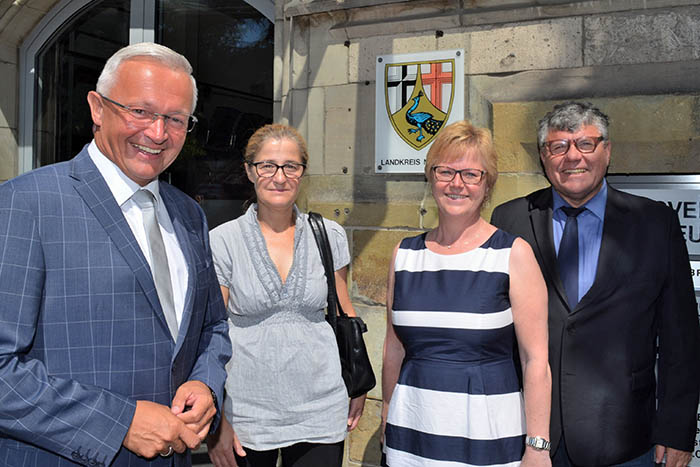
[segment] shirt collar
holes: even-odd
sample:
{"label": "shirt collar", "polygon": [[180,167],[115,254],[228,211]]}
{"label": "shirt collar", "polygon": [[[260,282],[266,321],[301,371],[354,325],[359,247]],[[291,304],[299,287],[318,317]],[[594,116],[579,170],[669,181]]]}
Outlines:
{"label": "shirt collar", "polygon": [[115,199],[118,205],[121,206],[130,199],[137,190],[143,188],[151,192],[159,203],[160,201],[158,179],[154,180],[145,186],[142,187],[125,175],[117,165],[101,152],[93,138],[93,140],[88,147],[88,154],[107,184]]}
{"label": "shirt collar", "polygon": [[[605,208],[607,200],[607,183],[605,179],[603,180],[601,188],[597,194],[583,205],[586,209],[590,211],[602,221],[604,220]],[[561,208],[569,205],[552,186],[553,200],[553,213],[557,213],[561,212]]]}

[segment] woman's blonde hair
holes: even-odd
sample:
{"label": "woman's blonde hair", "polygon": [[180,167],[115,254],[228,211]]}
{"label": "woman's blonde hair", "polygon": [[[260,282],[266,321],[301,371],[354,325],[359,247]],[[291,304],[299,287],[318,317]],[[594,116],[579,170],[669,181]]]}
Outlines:
{"label": "woman's blonde hair", "polygon": [[[425,168],[425,174],[428,180],[432,180],[432,170],[434,166],[452,162],[470,151],[475,151],[482,163],[485,170],[486,196],[488,198],[498,177],[497,156],[490,131],[485,128],[476,127],[468,121],[464,120],[446,126],[439,132],[428,153]],[[457,147],[461,148],[463,152],[458,152],[453,156],[447,156],[451,149]]]}
{"label": "woman's blonde hair", "polygon": [[256,156],[266,142],[270,140],[277,140],[288,139],[295,142],[299,150],[302,164],[308,164],[308,151],[306,143],[304,139],[296,129],[290,126],[282,124],[268,124],[256,130],[250,138],[246,146],[244,153],[244,160],[249,163],[253,162]]}

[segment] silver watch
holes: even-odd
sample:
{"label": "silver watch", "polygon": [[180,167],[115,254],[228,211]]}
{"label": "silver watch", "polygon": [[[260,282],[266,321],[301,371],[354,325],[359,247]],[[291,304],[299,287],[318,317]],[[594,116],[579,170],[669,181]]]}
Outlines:
{"label": "silver watch", "polygon": [[526,445],[538,450],[550,451],[551,447],[551,442],[540,436],[533,437],[526,437]]}

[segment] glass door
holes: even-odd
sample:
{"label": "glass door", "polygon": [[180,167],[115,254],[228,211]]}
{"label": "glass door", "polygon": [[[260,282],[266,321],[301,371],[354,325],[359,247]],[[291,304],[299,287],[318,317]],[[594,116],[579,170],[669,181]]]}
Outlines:
{"label": "glass door", "polygon": [[71,159],[92,139],[92,127],[90,113],[86,98],[88,91],[93,90],[104,63],[117,50],[129,43],[129,28],[130,0],[105,0],[92,3],[75,14],[61,26],[36,54],[35,69],[35,119],[33,143],[34,167]]}
{"label": "glass door", "polygon": [[242,214],[244,202],[251,196],[251,189],[244,172],[242,153],[248,138],[257,128],[272,120],[273,92],[274,23],[269,19],[272,2],[244,0],[62,0],[47,16],[22,48],[21,81],[20,171],[73,158],[92,138],[92,122],[85,95],[94,88],[105,61],[116,51],[130,42],[153,39],[185,55],[191,63],[198,83],[199,101],[195,113],[200,123],[188,137],[182,152],[163,177],[198,201],[205,211],[212,227]]}
{"label": "glass door", "polygon": [[163,176],[173,184],[197,200],[206,212],[211,228],[243,213],[243,203],[250,198],[252,189],[243,169],[243,151],[250,135],[259,127],[272,121],[273,93],[274,24],[249,3],[241,0],[161,0],[157,5],[156,41],[184,54],[191,62],[198,85],[199,99],[195,114],[200,121],[194,131],[189,134],[182,153]]}

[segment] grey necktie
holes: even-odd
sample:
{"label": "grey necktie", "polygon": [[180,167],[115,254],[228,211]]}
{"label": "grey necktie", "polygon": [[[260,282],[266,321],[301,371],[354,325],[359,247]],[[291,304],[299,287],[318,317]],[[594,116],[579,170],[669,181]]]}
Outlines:
{"label": "grey necktie", "polygon": [[173,339],[177,341],[178,327],[175,311],[169,266],[165,248],[157,218],[154,194],[144,189],[139,189],[134,194],[132,198],[142,210],[145,229],[150,252],[152,273],[160,303]]}

